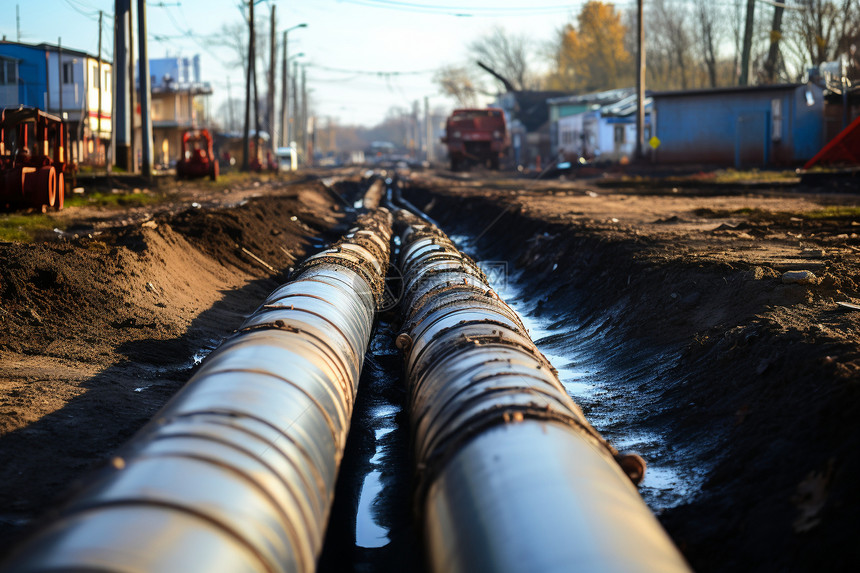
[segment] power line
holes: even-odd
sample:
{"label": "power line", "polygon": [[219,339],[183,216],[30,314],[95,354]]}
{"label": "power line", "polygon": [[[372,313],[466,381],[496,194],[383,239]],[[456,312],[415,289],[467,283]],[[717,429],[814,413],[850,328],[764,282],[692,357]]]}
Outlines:
{"label": "power line", "polygon": [[398,71],[382,71],[360,70],[331,67],[307,62],[306,66],[320,70],[325,71],[357,75],[388,77],[397,76],[420,75],[435,73],[436,69],[428,70]]}
{"label": "power line", "polygon": [[341,2],[363,6],[400,11],[416,12],[464,17],[533,16],[570,13],[572,9],[571,3],[537,6],[473,6],[441,5],[407,2],[392,0],[340,0]]}
{"label": "power line", "polygon": [[81,15],[93,21],[98,21],[98,10],[92,7],[80,2],[76,2],[75,0],[64,0],[65,3],[76,12]]}

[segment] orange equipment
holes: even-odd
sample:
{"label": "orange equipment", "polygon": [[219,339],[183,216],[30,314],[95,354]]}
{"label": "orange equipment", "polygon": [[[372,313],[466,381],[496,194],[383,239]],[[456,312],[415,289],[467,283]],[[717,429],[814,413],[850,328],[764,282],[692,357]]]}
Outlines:
{"label": "orange equipment", "polygon": [[182,155],[176,166],[177,178],[197,178],[209,176],[212,181],[217,180],[219,173],[219,164],[213,152],[213,141],[210,132],[206,129],[189,130],[184,133],[182,139]]}
{"label": "orange equipment", "polygon": [[58,210],[63,209],[65,190],[65,173],[75,167],[67,161],[67,127],[61,118],[44,112],[34,107],[21,106],[0,110],[0,208],[12,209],[31,207],[43,210],[50,208]]}

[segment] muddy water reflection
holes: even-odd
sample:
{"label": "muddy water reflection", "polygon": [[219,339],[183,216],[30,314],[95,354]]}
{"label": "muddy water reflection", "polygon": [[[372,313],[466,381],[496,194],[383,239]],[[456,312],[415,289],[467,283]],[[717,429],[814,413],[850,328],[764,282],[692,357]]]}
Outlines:
{"label": "muddy water reflection", "polygon": [[374,453],[369,460],[371,470],[365,475],[360,494],[356,517],[355,543],[357,547],[370,548],[377,548],[386,546],[390,542],[389,535],[389,529],[380,524],[376,517],[378,513],[376,506],[379,502],[383,493],[383,485],[381,479],[384,461],[387,453],[387,446],[385,437],[395,430],[395,417],[400,410],[398,406],[390,404],[381,404],[370,409],[368,424],[374,431]]}
{"label": "muddy water reflection", "polygon": [[[570,396],[581,406],[592,425],[621,451],[634,451],[646,459],[648,467],[640,492],[651,509],[657,512],[688,502],[696,495],[704,479],[706,469],[693,467],[690,462],[691,456],[672,445],[672,441],[658,432],[643,428],[642,420],[650,414],[648,390],[662,387],[661,378],[677,361],[677,352],[659,353],[640,351],[610,335],[611,309],[599,316],[582,321],[547,298],[550,291],[536,292],[535,283],[508,264],[506,273],[486,272],[495,291],[517,312],[539,349],[557,370],[560,379]],[[452,239],[464,252],[480,260],[465,236],[453,235]],[[489,267],[495,269],[499,264],[494,262]]]}

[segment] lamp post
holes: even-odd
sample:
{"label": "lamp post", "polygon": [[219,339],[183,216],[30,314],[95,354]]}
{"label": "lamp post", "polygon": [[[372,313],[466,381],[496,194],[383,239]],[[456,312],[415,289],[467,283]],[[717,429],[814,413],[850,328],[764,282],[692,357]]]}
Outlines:
{"label": "lamp post", "polygon": [[[285,146],[290,146],[296,137],[296,133],[293,126],[298,119],[298,108],[299,94],[297,86],[298,71],[297,73],[298,59],[304,57],[304,51],[291,56],[287,60],[286,70],[288,69],[291,61],[293,65],[293,76],[285,75],[285,88],[282,93],[287,95],[292,88],[291,98],[293,103],[293,112],[291,115],[289,109],[290,105],[289,98],[284,94],[282,112],[282,120],[285,124],[282,130]],[[289,80],[293,81],[290,89]]]}
{"label": "lamp post", "polygon": [[293,30],[307,27],[307,23],[301,23],[283,31],[283,48],[282,71],[281,102],[280,143],[282,147],[289,145],[290,139],[288,131],[289,129],[289,112],[288,101],[289,79],[289,70],[288,61],[293,58],[288,58],[288,33]]}

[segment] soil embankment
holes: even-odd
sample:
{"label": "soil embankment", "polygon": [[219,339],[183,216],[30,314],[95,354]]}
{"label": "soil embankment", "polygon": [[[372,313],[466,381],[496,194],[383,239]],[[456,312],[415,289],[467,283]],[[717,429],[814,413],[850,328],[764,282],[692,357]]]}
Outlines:
{"label": "soil embankment", "polygon": [[[0,552],[12,542],[30,520],[47,510],[136,432],[189,379],[199,361],[226,336],[289,274],[290,267],[345,231],[350,220],[336,194],[313,181],[290,184],[273,181],[219,192],[179,196],[156,207],[125,210],[70,209],[58,215],[75,220],[67,232],[43,241],[0,244],[0,460]],[[355,191],[347,183],[343,194]]]}

